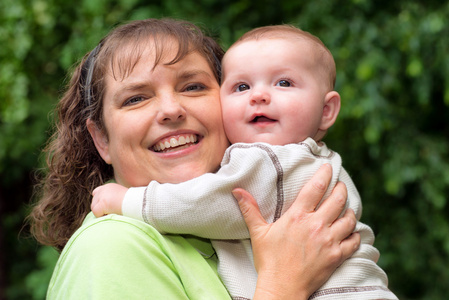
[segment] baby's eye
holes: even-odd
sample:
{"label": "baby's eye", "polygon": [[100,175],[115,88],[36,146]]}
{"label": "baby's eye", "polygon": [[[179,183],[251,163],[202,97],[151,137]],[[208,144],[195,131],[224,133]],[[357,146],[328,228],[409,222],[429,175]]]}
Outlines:
{"label": "baby's eye", "polygon": [[248,84],[241,84],[239,85],[238,85],[235,91],[237,92],[241,92],[247,90],[251,89],[250,88]]}
{"label": "baby's eye", "polygon": [[283,87],[289,87],[291,86],[291,82],[287,80],[281,80],[275,85]]}

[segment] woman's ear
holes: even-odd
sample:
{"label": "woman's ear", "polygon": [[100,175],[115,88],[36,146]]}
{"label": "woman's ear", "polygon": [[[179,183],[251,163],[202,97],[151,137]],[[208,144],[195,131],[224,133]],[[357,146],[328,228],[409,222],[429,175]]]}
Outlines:
{"label": "woman's ear", "polygon": [[324,102],[323,111],[320,127],[319,129],[323,131],[325,131],[331,127],[335,122],[339,113],[341,104],[340,95],[335,91],[331,91],[326,94]]}
{"label": "woman's ear", "polygon": [[89,118],[86,122],[87,127],[90,134],[94,142],[96,148],[100,155],[107,164],[111,164],[111,159],[109,153],[109,147],[108,139],[104,132],[98,128],[96,124],[90,119]]}

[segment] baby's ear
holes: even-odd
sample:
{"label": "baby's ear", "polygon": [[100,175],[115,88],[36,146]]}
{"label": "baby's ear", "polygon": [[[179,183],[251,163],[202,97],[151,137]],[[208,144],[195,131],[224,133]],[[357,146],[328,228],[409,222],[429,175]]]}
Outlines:
{"label": "baby's ear", "polygon": [[339,113],[341,104],[340,97],[340,95],[335,91],[331,91],[326,94],[324,102],[323,111],[320,127],[319,129],[323,131],[325,131],[331,127],[335,122]]}
{"label": "baby's ear", "polygon": [[90,134],[94,142],[96,148],[100,155],[107,164],[111,164],[111,159],[109,153],[109,147],[108,139],[106,135],[103,130],[100,130],[94,122],[90,119],[89,118],[86,122],[87,127]]}

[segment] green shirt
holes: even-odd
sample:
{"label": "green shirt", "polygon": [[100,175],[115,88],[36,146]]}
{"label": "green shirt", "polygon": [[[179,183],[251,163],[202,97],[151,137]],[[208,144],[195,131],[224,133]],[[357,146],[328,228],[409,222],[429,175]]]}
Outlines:
{"label": "green shirt", "polygon": [[91,212],[86,218],[82,226],[74,233],[61,254],[54,271],[47,294],[47,299],[158,299],[170,300],[175,299],[231,299],[217,273],[217,261],[216,256],[209,240],[199,238],[191,236],[169,235],[162,235],[149,225],[140,221],[117,215],[110,215],[96,219]]}

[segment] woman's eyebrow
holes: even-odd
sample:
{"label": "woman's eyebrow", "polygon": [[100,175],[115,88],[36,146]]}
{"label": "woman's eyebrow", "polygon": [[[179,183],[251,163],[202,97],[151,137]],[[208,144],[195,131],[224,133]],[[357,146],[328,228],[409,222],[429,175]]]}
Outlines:
{"label": "woman's eyebrow", "polygon": [[130,91],[133,91],[140,90],[146,87],[148,84],[144,82],[136,82],[134,83],[127,84],[118,90],[117,90],[115,94],[114,92],[113,99],[119,99],[121,95]]}
{"label": "woman's eyebrow", "polygon": [[200,69],[194,70],[187,70],[179,73],[177,77],[180,79],[187,80],[196,77],[205,76],[209,78],[213,78],[210,73]]}
{"label": "woman's eyebrow", "polygon": [[[123,86],[113,94],[113,99],[119,99],[121,95],[125,93],[143,89],[147,87],[148,86],[148,82],[140,81],[142,82],[132,82]],[[215,79],[210,73],[200,69],[196,69],[192,70],[188,70],[180,72],[177,76],[178,80],[190,80],[194,78],[205,76],[209,79]]]}

